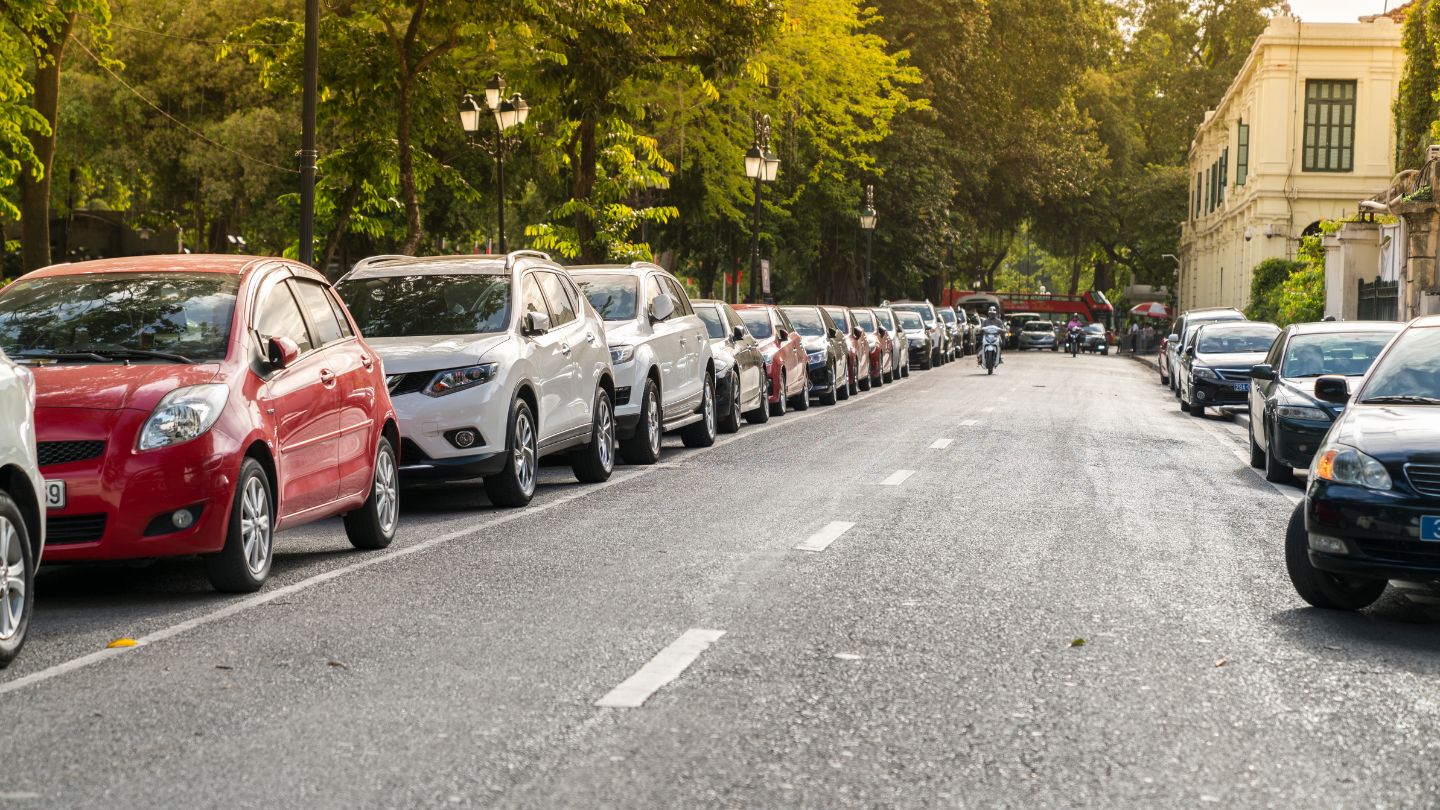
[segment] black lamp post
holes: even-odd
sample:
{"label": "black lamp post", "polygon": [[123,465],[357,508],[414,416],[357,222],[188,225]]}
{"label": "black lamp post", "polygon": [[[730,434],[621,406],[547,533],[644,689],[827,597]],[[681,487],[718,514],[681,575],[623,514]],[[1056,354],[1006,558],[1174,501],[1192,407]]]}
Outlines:
{"label": "black lamp post", "polygon": [[755,181],[751,261],[748,302],[753,303],[759,301],[760,249],[759,245],[762,183],[774,181],[778,173],[780,160],[770,149],[771,124],[769,115],[756,113],[754,117],[755,136],[753,146],[745,154],[744,166],[746,175]]}
{"label": "black lamp post", "polygon": [[860,228],[864,231],[866,239],[866,250],[863,285],[862,305],[868,304],[870,297],[870,290],[872,263],[872,239],[877,220],[877,213],[874,207],[874,192],[873,185],[866,185],[863,205],[859,217]]}
{"label": "black lamp post", "polygon": [[[508,253],[504,220],[504,153],[507,145],[505,132],[524,123],[528,120],[529,106],[518,92],[506,100],[503,96],[507,83],[497,72],[486,85],[484,109],[491,112],[497,128],[495,151],[496,171],[497,218],[499,253]],[[482,107],[472,94],[467,93],[462,97],[459,108],[460,119],[462,127],[472,142],[481,125]]]}
{"label": "black lamp post", "polygon": [[[306,0],[303,53],[302,100],[302,142],[299,155],[301,180],[300,197],[300,227],[298,253],[301,262],[313,267],[315,203],[315,187],[318,153],[316,143],[316,124],[318,89],[318,50],[319,0]],[[318,268],[324,273],[328,268]]]}

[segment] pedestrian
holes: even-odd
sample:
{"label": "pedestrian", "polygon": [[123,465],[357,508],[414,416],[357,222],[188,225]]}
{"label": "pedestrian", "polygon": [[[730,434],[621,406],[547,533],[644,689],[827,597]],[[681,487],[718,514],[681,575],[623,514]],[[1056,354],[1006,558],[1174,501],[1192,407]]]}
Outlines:
{"label": "pedestrian", "polygon": [[1131,353],[1134,354],[1138,352],[1137,340],[1140,335],[1140,328],[1138,320],[1132,319],[1130,323],[1128,340]]}

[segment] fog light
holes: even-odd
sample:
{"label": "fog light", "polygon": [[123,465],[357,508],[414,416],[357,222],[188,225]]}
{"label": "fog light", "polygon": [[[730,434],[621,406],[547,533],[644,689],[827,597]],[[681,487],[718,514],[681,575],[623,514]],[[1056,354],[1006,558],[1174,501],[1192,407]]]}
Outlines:
{"label": "fog light", "polygon": [[188,528],[193,524],[195,517],[193,513],[187,509],[180,509],[173,513],[171,517],[171,521],[175,528],[182,530]]}
{"label": "fog light", "polygon": [[1343,555],[1348,553],[1348,547],[1344,541],[1337,538],[1315,534],[1308,534],[1308,546],[1313,550],[1333,554]]}
{"label": "fog light", "polygon": [[455,433],[453,439],[454,444],[460,448],[467,448],[474,445],[477,437],[475,432],[471,430],[460,430]]}
{"label": "fog light", "polygon": [[1206,391],[1201,390],[1195,390],[1195,399],[1204,401],[1203,400],[1207,399]]}

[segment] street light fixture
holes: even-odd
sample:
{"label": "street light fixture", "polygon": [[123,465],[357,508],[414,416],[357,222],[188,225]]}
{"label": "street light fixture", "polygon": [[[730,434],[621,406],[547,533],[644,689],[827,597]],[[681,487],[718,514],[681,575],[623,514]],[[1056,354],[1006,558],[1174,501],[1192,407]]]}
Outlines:
{"label": "street light fixture", "polygon": [[[501,74],[497,73],[487,82],[484,94],[485,109],[491,113],[496,126],[496,142],[494,154],[496,171],[498,245],[500,253],[508,253],[504,219],[504,153],[507,147],[505,132],[526,123],[531,108],[518,92],[507,99],[502,97],[507,85]],[[461,126],[472,144],[480,127],[482,109],[476,98],[467,92],[460,101],[459,112]]]}
{"label": "street light fixture", "polygon": [[867,304],[870,299],[870,286],[871,274],[873,233],[876,226],[878,216],[874,206],[874,192],[873,185],[866,184],[863,203],[859,216],[859,224],[866,237],[866,251],[862,295],[862,305]]}
{"label": "street light fixture", "polygon": [[744,161],[745,175],[755,181],[750,275],[748,301],[753,304],[759,300],[760,250],[759,245],[762,183],[775,181],[781,160],[770,149],[771,120],[768,114],[755,113],[753,117],[754,125],[754,143],[746,153]]}

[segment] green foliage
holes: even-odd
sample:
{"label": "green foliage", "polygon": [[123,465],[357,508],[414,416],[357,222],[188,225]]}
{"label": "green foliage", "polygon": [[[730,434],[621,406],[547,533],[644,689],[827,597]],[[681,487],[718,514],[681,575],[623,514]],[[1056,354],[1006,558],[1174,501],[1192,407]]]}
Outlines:
{"label": "green foliage", "polygon": [[1297,323],[1318,321],[1323,317],[1326,293],[1325,286],[1325,269],[1322,263],[1307,265],[1293,274],[1282,283],[1276,296],[1276,312],[1273,321],[1282,326]]}
{"label": "green foliage", "polygon": [[1418,0],[1407,13],[1402,30],[1402,48],[1406,57],[1394,106],[1395,129],[1397,138],[1397,168],[1418,168],[1424,159],[1424,150],[1440,132],[1440,101],[1436,95],[1440,90],[1440,55],[1437,51],[1437,32],[1440,28],[1440,4],[1429,0]]}
{"label": "green foliage", "polygon": [[1323,317],[1325,301],[1325,252],[1321,236],[1336,232],[1340,223],[1326,220],[1321,226],[1321,233],[1304,237],[1295,260],[1274,258],[1263,261],[1252,270],[1250,303],[1246,308],[1246,314],[1251,320],[1272,322],[1284,326],[1292,323],[1318,321]]}
{"label": "green foliage", "polygon": [[1252,270],[1251,283],[1250,302],[1246,309],[1246,314],[1251,320],[1275,322],[1278,318],[1280,305],[1279,293],[1286,281],[1295,273],[1305,268],[1305,263],[1300,261],[1280,258],[1271,258],[1261,262]]}
{"label": "green foliage", "polygon": [[[12,29],[0,27],[0,188],[14,188],[23,173],[38,177],[44,170],[36,155],[30,139],[32,134],[50,134],[50,125],[28,102],[33,89],[27,77],[28,47]],[[20,214],[19,208],[5,196],[0,196],[0,221],[17,219]]]}

